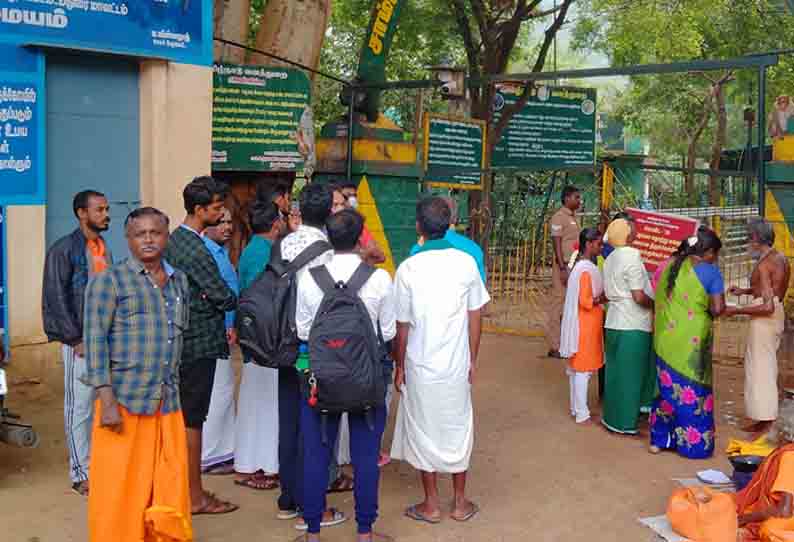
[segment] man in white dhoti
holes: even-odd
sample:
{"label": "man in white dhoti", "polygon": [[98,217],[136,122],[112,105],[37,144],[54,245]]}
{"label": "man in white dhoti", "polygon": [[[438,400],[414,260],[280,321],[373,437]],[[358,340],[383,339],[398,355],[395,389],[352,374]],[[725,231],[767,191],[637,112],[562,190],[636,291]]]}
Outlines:
{"label": "man in white dhoti", "polygon": [[746,315],[751,317],[744,362],[745,370],[745,414],[752,422],[743,430],[759,435],[768,431],[778,414],[778,364],[776,356],[784,329],[785,314],[783,304],[790,280],[790,267],[787,257],[774,249],[775,233],[772,225],[761,217],[754,217],[748,221],[748,248],[750,255],[756,262],[750,279],[751,287],[746,289],[736,287],[730,288],[729,293],[734,296],[751,295],[754,302],[748,306],[727,308],[727,316]]}
{"label": "man in white dhoti", "polygon": [[[237,474],[235,483],[256,490],[272,490],[279,486],[277,474],[279,470],[278,451],[279,435],[278,412],[278,373],[276,369],[259,366],[249,360],[244,360],[239,391],[235,460],[234,469]],[[269,201],[257,201],[249,210],[249,222],[253,235],[243,251],[239,263],[239,272],[241,291],[250,286],[262,272],[270,260],[273,243],[277,240],[284,226],[279,207]]]}
{"label": "man in white dhoti", "polygon": [[465,483],[474,441],[471,384],[476,371],[481,329],[481,309],[490,299],[473,258],[464,252],[454,249],[444,238],[450,223],[450,210],[443,198],[433,197],[421,201],[417,206],[417,231],[426,241],[419,251],[400,265],[395,278],[395,295],[397,307],[397,322],[395,387],[401,393],[391,457],[406,461],[419,470],[425,494],[424,502],[409,507],[404,514],[415,520],[436,523],[442,519],[437,485],[437,473],[453,473],[454,503],[450,518],[464,522],[477,514],[478,506],[465,498]]}

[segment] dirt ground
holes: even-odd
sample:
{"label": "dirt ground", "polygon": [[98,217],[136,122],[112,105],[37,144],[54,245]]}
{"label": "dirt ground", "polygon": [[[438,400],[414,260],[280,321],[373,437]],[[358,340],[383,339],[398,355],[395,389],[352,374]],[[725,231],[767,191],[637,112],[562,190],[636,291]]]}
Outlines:
{"label": "dirt ground", "polygon": [[[409,465],[393,463],[383,470],[377,530],[393,535],[402,542],[465,542],[574,541],[651,541],[651,533],[636,522],[638,517],[661,514],[677,477],[693,477],[697,470],[714,467],[730,474],[729,463],[722,452],[730,437],[739,435],[734,425],[741,414],[741,383],[738,367],[717,368],[718,455],[710,461],[687,461],[673,454],[648,455],[646,438],[615,437],[596,427],[577,427],[569,417],[567,381],[559,361],[542,357],[545,349],[541,340],[488,335],[483,339],[480,372],[475,387],[476,440],[469,485],[470,496],[483,511],[468,524],[459,524],[447,518],[439,525],[418,524],[401,516],[405,507],[420,500],[421,491],[415,474]],[[62,424],[63,371],[57,350],[53,346],[15,349],[10,372],[11,397],[8,404],[35,425],[42,438],[38,450],[20,450],[0,445],[0,540],[11,542],[61,542],[86,540],[86,501],[70,493]],[[276,521],[275,492],[258,492],[235,486],[229,477],[206,477],[206,487],[241,505],[240,511],[224,517],[198,517],[193,523],[197,542],[290,541],[298,534],[291,522]],[[331,542],[355,540],[353,522],[323,531],[323,539]],[[353,515],[352,495],[331,496],[330,503]],[[450,479],[443,479],[442,496],[451,495]]]}

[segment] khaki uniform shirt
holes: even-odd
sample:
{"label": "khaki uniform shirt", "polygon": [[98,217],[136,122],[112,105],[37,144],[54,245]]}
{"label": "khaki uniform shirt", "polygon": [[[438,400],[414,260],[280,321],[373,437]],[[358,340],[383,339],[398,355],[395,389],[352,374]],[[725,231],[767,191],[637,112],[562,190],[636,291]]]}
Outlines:
{"label": "khaki uniform shirt", "polygon": [[575,217],[575,213],[563,205],[552,217],[550,222],[551,238],[557,237],[561,238],[563,262],[554,262],[554,268],[557,269],[561,265],[566,265],[571,256],[574,251],[574,246],[578,241],[580,229]]}

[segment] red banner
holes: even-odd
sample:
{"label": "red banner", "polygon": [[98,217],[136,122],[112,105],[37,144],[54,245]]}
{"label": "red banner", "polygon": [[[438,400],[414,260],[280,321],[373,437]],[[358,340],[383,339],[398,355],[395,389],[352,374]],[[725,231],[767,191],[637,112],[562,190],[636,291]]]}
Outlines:
{"label": "red banner", "polygon": [[640,251],[647,270],[653,272],[675,252],[682,241],[694,235],[697,231],[699,224],[698,220],[682,216],[634,209],[625,209],[634,218],[637,234],[636,238],[632,245]]}

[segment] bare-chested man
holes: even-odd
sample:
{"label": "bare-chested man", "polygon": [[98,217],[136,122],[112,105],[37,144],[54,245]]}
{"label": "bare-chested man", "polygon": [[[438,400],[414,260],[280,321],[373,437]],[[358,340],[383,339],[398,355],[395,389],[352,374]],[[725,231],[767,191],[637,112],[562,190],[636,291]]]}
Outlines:
{"label": "bare-chested man", "polygon": [[773,248],[775,235],[772,225],[761,217],[755,217],[748,220],[748,251],[756,263],[751,276],[751,287],[747,289],[735,287],[730,288],[729,293],[736,296],[753,295],[754,302],[747,306],[728,308],[727,315],[749,315],[751,319],[745,356],[745,414],[753,423],[744,429],[752,433],[765,433],[778,416],[778,392],[777,388],[778,366],[776,355],[784,328],[784,317],[783,303],[789,283],[790,268],[787,258]]}

